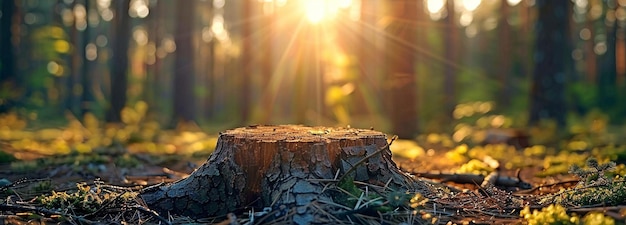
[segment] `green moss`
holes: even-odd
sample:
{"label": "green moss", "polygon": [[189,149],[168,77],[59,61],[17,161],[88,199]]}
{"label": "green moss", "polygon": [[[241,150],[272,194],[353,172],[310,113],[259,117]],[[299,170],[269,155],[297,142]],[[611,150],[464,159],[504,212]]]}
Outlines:
{"label": "green moss", "polygon": [[591,212],[586,215],[581,219],[579,215],[573,214],[567,214],[566,210],[563,206],[556,204],[552,204],[546,207],[545,207],[540,210],[535,210],[531,211],[529,207],[525,207],[520,213],[520,216],[525,220],[528,225],[541,225],[545,224],[556,225],[578,225],[582,224],[589,225],[614,225],[615,223],[614,219],[610,217],[606,216],[602,213],[598,212]]}
{"label": "green moss", "polygon": [[613,177],[609,175],[609,171],[615,170],[616,166],[614,162],[599,163],[596,158],[589,158],[586,162],[586,167],[580,167],[576,165],[571,165],[569,172],[579,177],[580,181],[575,188],[561,191],[557,193],[543,197],[540,202],[541,204],[551,202],[564,205],[581,206],[595,205],[600,204],[609,206],[626,203],[626,181],[621,177]]}
{"label": "green moss", "polygon": [[13,155],[5,152],[0,149],[0,163],[7,163],[14,162],[16,159]]}
{"label": "green moss", "polygon": [[128,153],[116,158],[115,161],[116,166],[122,167],[125,168],[133,168],[137,167],[141,165],[141,162],[130,154],[129,155]]}
{"label": "green moss", "polygon": [[77,190],[72,192],[59,192],[53,191],[51,195],[45,196],[41,196],[37,197],[35,201],[43,206],[43,207],[53,209],[70,209],[77,213],[81,214],[85,214],[94,212],[100,208],[103,200],[95,195],[95,193],[90,191],[91,187],[87,185],[77,184]]}
{"label": "green moss", "polygon": [[[99,185],[92,186],[81,183],[76,183],[77,188],[76,190],[60,192],[52,191],[52,194],[38,196],[35,200],[35,202],[46,208],[58,210],[70,210],[77,215],[83,215],[95,212],[106,206],[113,207],[119,207],[119,204],[127,204],[127,202],[132,201],[137,197],[138,193],[134,192],[116,192],[102,189]],[[108,204],[115,201],[118,204]]]}

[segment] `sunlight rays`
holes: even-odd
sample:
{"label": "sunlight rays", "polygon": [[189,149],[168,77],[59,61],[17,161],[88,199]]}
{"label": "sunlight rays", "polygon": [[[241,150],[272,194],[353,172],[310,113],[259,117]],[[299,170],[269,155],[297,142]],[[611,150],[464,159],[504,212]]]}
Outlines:
{"label": "sunlight rays", "polygon": [[[263,100],[255,106],[257,112],[261,113],[264,123],[270,122],[280,114],[305,107],[308,121],[320,123],[325,114],[325,107],[333,114],[330,106],[323,101],[330,84],[335,86],[327,79],[328,73],[336,67],[328,55],[351,54],[352,62],[345,69],[354,68],[359,79],[340,81],[350,83],[356,87],[353,92],[345,97],[353,101],[360,98],[366,113],[381,113],[380,95],[374,94],[382,92],[380,72],[377,68],[373,70],[361,60],[358,55],[378,57],[378,61],[390,56],[392,61],[400,55],[392,52],[383,56],[376,55],[375,52],[389,52],[381,40],[390,40],[407,51],[411,51],[426,60],[437,62],[442,68],[448,67],[467,72],[465,67],[446,58],[419,43],[403,39],[374,24],[349,19],[347,11],[336,15],[332,18],[318,18],[314,21],[302,12],[309,12],[309,9],[291,10],[284,8],[273,12],[282,14],[269,25],[258,27],[240,41],[256,40],[261,42],[267,40],[271,42],[271,72],[255,73],[264,75],[262,79],[268,79],[264,87],[260,87],[259,95],[253,98]],[[439,23],[431,23],[388,16],[382,19],[392,20],[399,32],[415,32],[425,26],[435,29],[446,27],[450,25]],[[244,23],[255,23],[265,17],[259,16],[238,21],[228,26],[240,26]],[[249,66],[261,64],[267,55],[255,54]],[[281,102],[287,99],[303,104],[295,108]],[[360,37],[363,31],[374,33],[375,38]],[[349,119],[341,119],[334,116],[334,120],[343,123],[349,123]],[[294,96],[284,95],[280,93],[303,91]],[[319,0],[316,7],[326,7]],[[382,62],[375,63],[382,66]],[[280,108],[281,112],[274,112]]]}
{"label": "sunlight rays", "polygon": [[[279,88],[281,83],[286,77],[285,69],[288,63],[287,60],[289,52],[293,51],[295,48],[294,46],[301,31],[303,26],[304,21],[300,20],[296,26],[294,31],[290,38],[286,48],[280,55],[280,57],[270,77],[268,85],[262,95],[269,95],[270,101],[275,102],[279,92]],[[273,106],[270,106],[265,113],[272,114],[274,109],[273,110]]]}
{"label": "sunlight rays", "polygon": [[463,69],[463,66],[457,63],[451,61],[433,53],[413,43],[395,36],[378,28],[373,25],[365,23],[358,21],[358,23],[369,29],[370,29],[381,35],[394,41],[419,53],[432,59],[434,59],[449,66],[451,66],[457,69]]}

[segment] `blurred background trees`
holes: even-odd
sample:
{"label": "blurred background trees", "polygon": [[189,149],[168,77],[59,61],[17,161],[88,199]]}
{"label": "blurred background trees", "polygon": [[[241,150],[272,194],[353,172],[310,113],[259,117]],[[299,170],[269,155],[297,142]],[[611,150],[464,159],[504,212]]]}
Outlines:
{"label": "blurred background trees", "polygon": [[172,125],[182,121],[197,123],[214,133],[224,128],[252,124],[304,123],[310,125],[351,125],[357,127],[370,127],[407,137],[423,132],[439,132],[453,129],[454,125],[481,112],[504,115],[507,122],[491,122],[492,126],[523,126],[548,120],[562,126],[597,109],[606,114],[612,123],[623,123],[626,113],[626,71],[626,0],[506,0],[409,0],[387,1],[365,0],[186,0],[3,0],[0,15],[0,112],[15,111],[34,120],[61,121],[69,114],[79,118],[89,111],[102,120],[120,122],[123,107],[141,102],[147,103],[149,119]]}

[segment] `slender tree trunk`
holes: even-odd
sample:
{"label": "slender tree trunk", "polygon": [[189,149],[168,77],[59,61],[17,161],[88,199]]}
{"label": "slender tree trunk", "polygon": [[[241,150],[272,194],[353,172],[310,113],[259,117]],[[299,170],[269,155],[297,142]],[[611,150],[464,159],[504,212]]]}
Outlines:
{"label": "slender tree trunk", "polygon": [[128,13],[129,9],[129,0],[115,0],[111,2],[115,9],[115,16],[112,23],[112,29],[114,29],[115,37],[112,41],[113,56],[111,62],[111,72],[110,77],[111,81],[110,96],[110,106],[107,112],[106,119],[109,122],[121,122],[121,111],[124,107],[126,103],[127,95],[126,95],[128,83],[127,70],[128,72],[128,53],[130,34],[130,17]]}
{"label": "slender tree trunk", "polygon": [[[412,191],[424,192],[430,189],[424,184],[411,178],[399,170],[392,160],[384,134],[376,131],[346,128],[307,127],[291,125],[282,126],[256,126],[233,129],[221,133],[215,150],[206,163],[186,178],[171,184],[157,186],[144,190],[141,195],[150,208],[156,210],[164,215],[175,214],[200,218],[236,212],[245,206],[258,209],[271,206],[276,209],[282,208],[293,213],[286,213],[291,221],[296,224],[308,224],[314,221],[319,222],[321,217],[318,210],[310,206],[314,201],[321,205],[325,202],[332,204],[336,196],[327,191],[323,180],[348,180],[380,185],[399,192]],[[369,187],[376,191],[386,191],[377,189],[375,185]]]}
{"label": "slender tree trunk", "polygon": [[585,27],[589,30],[590,34],[589,39],[585,41],[584,48],[585,48],[584,52],[587,53],[584,55],[585,63],[585,67],[586,81],[592,83],[597,82],[597,72],[598,74],[597,63],[598,63],[597,56],[594,51],[594,44],[595,42],[593,37],[596,31],[594,24],[594,20],[589,19],[585,23]]}
{"label": "slender tree trunk", "polygon": [[[454,0],[448,0],[446,8],[448,13],[446,20],[444,36],[445,40],[444,46],[445,50],[445,59],[453,63],[459,63],[459,59],[458,54],[460,42],[459,37],[459,31],[456,25],[456,19],[454,11]],[[445,66],[444,81],[444,114],[445,112],[447,122],[451,122],[451,118],[456,105],[456,77],[457,69],[451,66]]]}
{"label": "slender tree trunk", "polygon": [[501,1],[500,11],[500,15],[498,31],[498,44],[497,67],[497,75],[499,79],[499,92],[497,101],[499,106],[507,106],[511,99],[511,92],[509,83],[509,77],[511,77],[511,67],[512,55],[513,53],[511,49],[511,27],[508,22],[510,6],[505,1]]}
{"label": "slender tree trunk", "polygon": [[[82,64],[80,78],[81,76],[81,91],[82,89],[80,104],[81,116],[83,116],[87,113],[92,111],[92,105],[94,100],[92,92],[93,79],[92,78],[93,74],[91,72],[92,61],[87,58],[87,47],[90,43],[90,29],[88,24],[82,34],[82,46],[81,44],[82,52]],[[85,0],[86,18],[88,19],[91,8],[90,0]]]}
{"label": "slender tree trunk", "polygon": [[[518,36],[519,43],[524,46],[532,46],[532,42],[533,36],[531,30],[531,24],[532,26],[531,17],[531,11],[534,11],[533,8],[528,6],[527,4],[521,3],[518,7],[520,11],[520,15],[522,23],[520,28],[521,32]],[[522,72],[521,72],[523,80],[528,80],[532,79],[532,56],[534,51],[528,48],[519,48],[520,52],[522,67]]]}
{"label": "slender tree trunk", "polygon": [[0,18],[0,37],[0,49],[2,49],[2,54],[0,54],[0,85],[10,82],[15,82],[15,57],[13,49],[14,49],[12,39],[14,36],[12,31],[14,10],[16,10],[15,1],[11,0],[3,0],[1,4],[1,9],[2,15]]}
{"label": "slender tree trunk", "polygon": [[[151,17],[151,33],[150,35],[153,39],[155,44],[156,52],[154,64],[151,67],[153,72],[152,73],[153,86],[151,89],[154,102],[150,105],[150,109],[155,110],[160,122],[165,123],[170,122],[169,117],[172,115],[166,112],[169,108],[167,103],[163,101],[157,101],[170,97],[168,88],[170,87],[167,83],[165,74],[160,71],[165,70],[165,65],[166,65],[163,54],[158,51],[163,42],[164,33],[168,29],[164,26],[167,16],[165,9],[168,7],[168,3],[163,1],[158,1],[153,10],[150,12],[149,17]],[[161,51],[165,51],[162,48]]]}
{"label": "slender tree trunk", "polygon": [[413,24],[416,20],[417,8],[415,1],[402,0],[404,1],[389,1],[388,3],[391,7],[391,14],[399,20],[391,24],[385,32],[389,33],[391,37],[398,37],[401,41],[388,37],[386,42],[387,46],[387,55],[386,59],[387,79],[388,84],[386,88],[388,95],[390,104],[389,109],[393,132],[401,138],[413,138],[417,132],[418,126],[418,120],[417,99],[416,95],[417,91],[415,64],[415,51],[405,44],[415,42],[415,28]]}
{"label": "slender tree trunk", "polygon": [[155,3],[150,5],[150,12],[146,18],[145,17],[146,22],[148,37],[148,46],[154,45],[155,49],[154,55],[148,55],[151,61],[145,63],[146,73],[145,81],[142,85],[144,86],[143,90],[142,97],[149,107],[148,110],[149,114],[155,113],[159,111],[158,101],[156,101],[158,95],[156,95],[158,89],[157,86],[158,85],[156,77],[159,70],[157,62],[160,58],[156,56],[156,50],[159,46],[158,45],[160,37],[158,33],[161,26],[159,23],[158,19],[160,15],[159,11],[159,7],[164,3],[157,1]]}
{"label": "slender tree trunk", "polygon": [[[207,76],[207,81],[208,95],[205,101],[205,105],[208,119],[211,118],[215,115],[215,108],[214,110],[215,102],[215,97],[217,93],[216,88],[217,87],[216,83],[217,79],[215,77],[215,67],[217,61],[215,55],[215,38],[213,38],[207,46],[208,50],[209,60],[206,64]],[[212,8],[210,9],[211,15],[211,19],[214,15],[214,12]],[[211,2],[210,7],[213,7]],[[213,24],[212,18],[211,25]]]}
{"label": "slender tree trunk", "polygon": [[599,66],[600,66],[597,79],[598,89],[598,106],[605,112],[612,110],[617,102],[617,76],[616,53],[617,27],[618,27],[617,20],[616,20],[606,28],[606,52],[605,52],[597,57]]}
{"label": "slender tree trunk", "polygon": [[194,1],[179,1],[177,4],[177,19],[175,39],[176,44],[176,48],[174,80],[174,116],[175,122],[190,122],[196,120],[195,109],[195,97],[193,93],[194,85],[194,70],[193,33],[193,27],[195,15]]}
{"label": "slender tree trunk", "polygon": [[566,76],[566,58],[569,57],[568,41],[569,35],[569,20],[568,13],[570,2],[569,0],[538,0],[536,3],[539,13],[535,28],[536,35],[535,54],[534,58],[535,64],[531,94],[531,102],[529,124],[533,125],[544,119],[551,119],[556,121],[559,126],[565,126],[565,102],[564,91]]}
{"label": "slender tree trunk", "polygon": [[[66,90],[65,103],[65,111],[71,113],[75,116],[77,115],[79,107],[79,102],[80,94],[75,92],[77,89],[80,82],[80,76],[83,57],[84,53],[84,49],[82,43],[82,38],[81,31],[78,30],[79,23],[79,19],[75,17],[73,26],[71,26],[70,37],[70,43],[72,43],[74,50],[74,54],[71,54],[70,59],[70,72],[66,80],[64,89]],[[73,1],[71,5],[71,9],[75,10],[81,3],[77,1]]]}
{"label": "slender tree trunk", "polygon": [[[0,39],[0,47],[2,53],[0,55],[0,89],[7,89],[16,87],[18,83],[15,67],[15,60],[14,47],[12,39],[16,36],[12,30],[14,13],[16,9],[15,1],[11,0],[2,0],[0,11],[2,15],[0,18]],[[14,99],[9,98],[18,96],[0,96],[0,113],[3,113],[15,106],[13,102]],[[17,95],[14,92],[13,95]]]}

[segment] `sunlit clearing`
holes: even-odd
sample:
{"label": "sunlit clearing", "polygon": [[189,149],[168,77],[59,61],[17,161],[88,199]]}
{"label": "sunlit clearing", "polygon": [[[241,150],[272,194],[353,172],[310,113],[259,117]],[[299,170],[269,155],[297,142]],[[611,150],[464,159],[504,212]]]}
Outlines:
{"label": "sunlit clearing", "polygon": [[315,0],[308,0],[304,2],[304,7],[307,18],[310,22],[315,24],[318,23],[323,20],[327,13],[326,5],[325,1]]}

